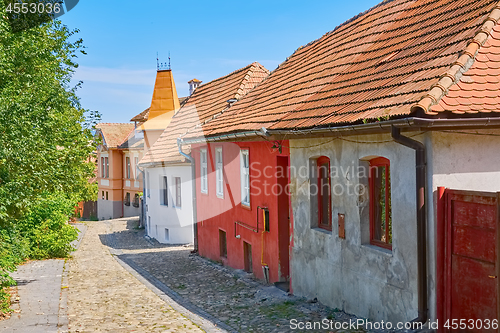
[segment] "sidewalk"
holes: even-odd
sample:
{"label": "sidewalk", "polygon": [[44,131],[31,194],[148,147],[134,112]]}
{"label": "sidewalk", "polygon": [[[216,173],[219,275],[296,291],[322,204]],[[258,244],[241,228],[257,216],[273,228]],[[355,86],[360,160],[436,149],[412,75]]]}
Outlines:
{"label": "sidewalk", "polygon": [[[18,284],[18,295],[20,299],[19,305],[21,312],[12,314],[11,318],[0,322],[0,331],[5,332],[35,333],[58,332],[60,295],[61,289],[61,281],[65,262],[64,259],[51,259],[53,260],[32,261],[18,267],[17,271],[11,274]],[[82,224],[78,224],[74,225],[80,229],[79,238],[80,240],[83,236],[86,227]],[[78,240],[73,243],[74,247],[78,245]]]}

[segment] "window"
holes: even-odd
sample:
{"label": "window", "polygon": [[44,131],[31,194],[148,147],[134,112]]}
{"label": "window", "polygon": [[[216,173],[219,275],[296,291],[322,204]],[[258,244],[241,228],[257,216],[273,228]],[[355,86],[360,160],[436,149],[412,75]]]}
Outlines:
{"label": "window", "polygon": [[241,204],[250,207],[250,185],[249,162],[249,149],[242,149],[240,152],[240,166],[241,188]]}
{"label": "window", "polygon": [[125,198],[125,202],[123,203],[127,206],[130,206],[131,202],[130,201],[130,194],[131,193],[127,192]]}
{"label": "window", "polygon": [[104,192],[106,193],[106,197],[105,200],[108,200],[108,191]]}
{"label": "window", "polygon": [[176,196],[175,197],[175,207],[181,207],[181,178],[179,177],[174,177],[175,188],[175,192]]}
{"label": "window", "polygon": [[223,185],[224,185],[223,178],[223,164],[222,147],[218,147],[215,149],[216,169],[216,192],[217,196],[222,198],[224,194],[224,190]]}
{"label": "window", "polygon": [[140,203],[140,199],[139,194],[136,193],[134,196],[133,206],[135,207],[139,207]]}
{"label": "window", "polygon": [[136,157],[134,159],[134,167],[135,179],[138,180],[139,178],[139,173],[137,169],[137,167],[139,163],[139,159],[140,158]]}
{"label": "window", "polygon": [[150,175],[148,171],[146,175],[147,181],[147,187],[146,185],[147,191],[147,197],[150,198]]}
{"label": "window", "polygon": [[106,192],[102,191],[102,200],[106,199],[105,198],[105,193]]}
{"label": "window", "polygon": [[106,170],[105,178],[109,178],[109,161],[108,157],[105,157],[105,172]]}
{"label": "window", "polygon": [[101,178],[105,178],[106,177],[105,168],[105,161],[104,157],[101,157]]}
{"label": "window", "polygon": [[331,206],[331,191],[330,168],[330,161],[328,157],[322,156],[317,159],[317,175],[318,177],[317,182],[318,186],[317,191],[318,213],[318,227],[330,230],[332,229]]}
{"label": "window", "polygon": [[166,228],[164,230],[164,239],[165,241],[169,241],[169,230],[170,229]]}
{"label": "window", "polygon": [[370,201],[370,242],[371,244],[380,246],[385,248],[392,249],[392,228],[391,205],[390,170],[390,163],[388,159],[381,157],[370,160],[369,177]]}
{"label": "window", "polygon": [[127,179],[131,179],[131,166],[130,157],[126,157],[126,177]]}
{"label": "window", "polygon": [[162,183],[162,187],[160,193],[160,200],[162,205],[168,206],[168,178],[165,176],[163,176]]}
{"label": "window", "polygon": [[200,152],[200,174],[201,192],[207,194],[208,192],[208,175],[207,154],[207,150],[205,149],[201,149]]}
{"label": "window", "polygon": [[219,239],[220,253],[220,257],[227,258],[227,245],[226,232],[222,230],[219,229]]}

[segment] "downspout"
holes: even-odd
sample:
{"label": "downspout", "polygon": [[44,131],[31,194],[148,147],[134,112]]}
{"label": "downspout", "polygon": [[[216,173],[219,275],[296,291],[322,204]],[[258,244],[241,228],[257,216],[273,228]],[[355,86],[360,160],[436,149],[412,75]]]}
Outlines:
{"label": "downspout", "polygon": [[141,170],[139,166],[137,165],[136,164],[136,169],[142,174],[143,190],[143,199],[141,207],[141,214],[142,218],[140,219],[140,223],[139,227],[141,228],[145,228],[145,225],[144,220],[146,219],[145,210],[146,201],[146,197],[145,192],[146,194],[145,183],[146,185],[145,171]]}
{"label": "downspout", "polygon": [[194,158],[190,155],[186,154],[182,151],[182,142],[180,138],[177,138],[177,142],[178,148],[179,153],[188,160],[190,161],[191,167],[191,178],[192,190],[193,222],[194,244],[194,253],[198,253],[198,245],[197,222],[197,211],[196,188],[196,173],[195,162]]}
{"label": "downspout", "polygon": [[398,143],[415,150],[416,154],[416,186],[417,230],[417,251],[418,273],[418,317],[412,321],[426,324],[428,318],[428,306],[427,283],[427,250],[426,229],[427,225],[426,216],[427,212],[426,203],[426,149],[423,143],[401,135],[401,129],[392,125],[392,138]]}

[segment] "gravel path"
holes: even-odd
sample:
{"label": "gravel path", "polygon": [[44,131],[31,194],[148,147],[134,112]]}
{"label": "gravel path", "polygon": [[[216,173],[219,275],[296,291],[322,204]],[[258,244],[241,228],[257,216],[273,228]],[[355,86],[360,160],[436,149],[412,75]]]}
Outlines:
{"label": "gravel path", "polygon": [[106,244],[107,225],[103,222],[89,222],[87,232],[81,243],[78,251],[74,254],[74,258],[66,263],[68,274],[67,302],[69,323],[68,332],[203,332],[199,327],[173,309],[129,272],[123,268],[111,254]]}

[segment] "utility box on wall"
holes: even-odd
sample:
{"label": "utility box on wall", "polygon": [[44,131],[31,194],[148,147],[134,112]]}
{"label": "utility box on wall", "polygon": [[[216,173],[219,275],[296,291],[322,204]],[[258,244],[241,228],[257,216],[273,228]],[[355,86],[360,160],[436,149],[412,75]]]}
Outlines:
{"label": "utility box on wall", "polygon": [[345,239],[346,238],[345,233],[345,214],[338,214],[338,232],[339,238]]}

